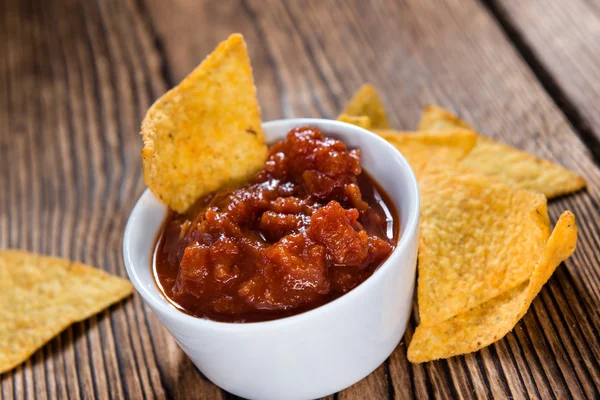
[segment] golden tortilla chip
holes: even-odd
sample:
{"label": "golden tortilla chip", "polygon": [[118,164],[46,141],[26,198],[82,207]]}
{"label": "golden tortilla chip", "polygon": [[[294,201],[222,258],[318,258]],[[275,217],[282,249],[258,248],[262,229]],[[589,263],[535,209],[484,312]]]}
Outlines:
{"label": "golden tortilla chip", "polygon": [[408,132],[403,132],[391,130],[374,130],[374,132],[392,144],[403,154],[418,177],[429,160],[433,157],[442,157],[453,160],[458,161],[464,158],[472,149],[476,145],[477,134],[468,130],[456,130],[441,132],[430,131]]}
{"label": "golden tortilla chip", "polygon": [[546,199],[544,195],[513,188],[495,179],[476,173],[457,163],[439,159],[431,160],[421,174],[419,184],[421,199],[421,216],[418,263],[418,299],[421,324],[427,326],[438,324],[485,302],[515,287],[528,280],[547,241],[550,233]]}
{"label": "golden tortilla chip", "polygon": [[[585,180],[573,172],[568,170],[563,167],[480,135],[479,134],[477,145],[461,163],[478,172],[499,179],[516,188],[533,191],[545,194],[548,198],[552,198],[582,189],[586,184]],[[419,130],[434,130],[439,131],[459,129],[473,129],[453,114],[439,107],[433,106],[426,106],[419,124]]]}
{"label": "golden tortilla chip", "polygon": [[423,110],[418,126],[418,130],[433,131],[441,131],[459,129],[465,129],[475,131],[475,129],[450,112],[440,107],[433,105],[427,105]]}
{"label": "golden tortilla chip", "polygon": [[370,84],[364,84],[354,95],[340,116],[345,114],[349,116],[365,116],[369,117],[371,121],[371,125],[373,129],[388,129],[392,127],[389,122],[382,102],[374,86]]}
{"label": "golden tortilla chip", "polygon": [[19,251],[6,250],[0,252],[0,373],[10,370],[24,361],[38,349],[74,322],[83,320],[97,313],[130,294],[133,288],[129,281],[108,274],[97,269],[63,259],[37,255]]}
{"label": "golden tortilla chip", "polygon": [[559,264],[570,256],[576,248],[577,234],[577,229],[574,215],[569,211],[565,211],[558,221],[555,228],[545,246],[529,281],[495,298],[449,320],[430,326],[420,325],[416,330],[408,349],[408,360],[417,363],[459,355],[476,351],[501,339],[510,332],[527,311],[533,300],[550,277]]}
{"label": "golden tortilla chip", "polygon": [[369,130],[371,130],[372,126],[371,121],[369,117],[364,115],[358,116],[352,116],[345,114],[341,114],[338,118],[339,121],[349,123],[360,127]]}
{"label": "golden tortilla chip", "polygon": [[149,109],[142,123],[142,132],[144,144],[142,155],[145,182],[155,195],[177,212],[182,213],[199,198],[226,185],[244,180],[262,167],[267,155],[267,147],[264,141],[259,110],[250,62],[242,35],[234,34],[221,44],[189,75],[177,86],[158,99]]}
{"label": "golden tortilla chip", "polygon": [[545,194],[548,198],[552,198],[577,191],[585,187],[586,183],[584,179],[573,172],[546,160],[535,157],[531,155],[490,139],[480,136],[477,145],[469,155],[462,160],[462,164],[481,173],[501,180],[514,187]]}

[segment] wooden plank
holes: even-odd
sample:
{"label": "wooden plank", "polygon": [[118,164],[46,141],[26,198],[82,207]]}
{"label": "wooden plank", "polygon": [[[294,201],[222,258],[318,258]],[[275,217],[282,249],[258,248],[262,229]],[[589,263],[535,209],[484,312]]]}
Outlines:
{"label": "wooden plank", "polygon": [[388,385],[387,367],[387,363],[384,363],[367,377],[338,394],[337,398],[341,400],[359,400],[364,399],[367,393],[370,398],[381,399],[388,399],[393,398],[393,392],[390,392]]}
{"label": "wooden plank", "polygon": [[[372,375],[336,396],[342,398],[597,397],[600,385],[599,346],[600,264],[600,170],[565,118],[495,22],[488,10],[476,1],[309,1],[299,2],[223,0],[218,2],[182,0],[168,4],[158,0],[29,2],[0,1],[0,37],[5,53],[0,59],[0,186],[9,190],[0,190],[0,247],[17,247],[74,258],[124,276],[120,240],[128,214],[143,188],[140,165],[138,127],[145,110],[155,98],[191,70],[221,40],[231,32],[242,31],[249,44],[264,120],[297,116],[334,117],[350,94],[364,81],[372,81],[381,91],[397,128],[414,128],[422,105],[433,102],[452,108],[491,136],[560,163],[583,174],[591,185],[587,192],[554,201],[549,208],[554,220],[564,207],[574,210],[581,226],[580,245],[574,257],[557,271],[522,322],[502,341],[476,354],[414,366],[406,361],[406,348],[415,326],[414,316],[404,339],[389,360]],[[0,377],[1,398],[186,398],[231,398],[202,377],[137,295],[130,300],[67,330],[22,366]]]}
{"label": "wooden plank", "polygon": [[564,1],[556,0],[541,1],[531,0],[520,1],[512,0],[494,0],[489,3],[489,7],[502,22],[507,32],[524,54],[524,57],[544,83],[548,90],[552,92],[557,103],[563,107],[578,130],[589,137],[589,144],[594,150],[597,160],[600,160],[600,116],[597,111],[600,94],[600,68],[598,57],[600,50],[600,5],[597,1],[577,0],[569,1],[567,6]]}

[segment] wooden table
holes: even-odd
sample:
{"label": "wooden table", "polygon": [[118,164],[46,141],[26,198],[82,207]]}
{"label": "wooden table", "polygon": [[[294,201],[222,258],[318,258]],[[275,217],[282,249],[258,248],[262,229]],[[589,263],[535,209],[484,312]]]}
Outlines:
{"label": "wooden table", "polygon": [[[550,202],[550,214],[554,220],[566,207],[576,213],[580,227],[579,247],[574,256],[558,269],[521,322],[503,340],[474,354],[414,366],[406,360],[406,348],[415,326],[414,317],[403,341],[389,359],[366,379],[332,397],[342,399],[437,397],[442,398],[598,398],[600,394],[600,2],[584,0],[500,0],[482,3],[476,0],[335,1],[219,0],[106,0],[3,0],[0,11],[0,248],[18,248],[80,260],[125,277],[121,248],[122,235],[128,215],[144,187],[140,165],[139,123],[151,102],[176,83],[232,32],[243,32],[249,45],[264,120],[286,117],[335,117],[355,89],[368,80],[380,89],[396,128],[414,129],[422,106],[433,102],[454,110],[488,135],[561,164],[582,174],[590,184],[587,191]],[[201,375],[137,296],[65,331],[20,367],[0,377],[2,398],[232,398]]]}

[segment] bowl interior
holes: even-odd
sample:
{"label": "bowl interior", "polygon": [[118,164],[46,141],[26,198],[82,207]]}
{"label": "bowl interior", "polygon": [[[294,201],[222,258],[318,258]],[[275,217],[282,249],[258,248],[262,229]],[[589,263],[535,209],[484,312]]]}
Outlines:
{"label": "bowl interior", "polygon": [[[397,246],[390,258],[403,251],[403,236],[414,234],[418,227],[419,195],[415,176],[404,157],[391,145],[383,139],[373,133],[353,125],[333,120],[315,119],[291,119],[266,122],[263,126],[267,142],[272,143],[283,139],[292,128],[310,125],[321,129],[326,135],[343,140],[349,148],[360,148],[362,166],[384,190],[392,201],[400,217],[400,233]],[[162,308],[167,307],[173,312],[179,313],[182,318],[189,318],[203,324],[206,320],[195,318],[177,310],[164,298],[156,286],[151,267],[153,247],[167,212],[167,207],[160,202],[150,191],[146,190],[131,213],[124,236],[124,255],[126,267],[130,278],[138,291],[151,306]],[[387,261],[368,279],[351,292],[314,310],[298,315],[277,320],[242,325],[271,324],[309,314],[340,301],[365,285],[382,269],[387,267]],[[240,325],[208,321],[213,324]]]}

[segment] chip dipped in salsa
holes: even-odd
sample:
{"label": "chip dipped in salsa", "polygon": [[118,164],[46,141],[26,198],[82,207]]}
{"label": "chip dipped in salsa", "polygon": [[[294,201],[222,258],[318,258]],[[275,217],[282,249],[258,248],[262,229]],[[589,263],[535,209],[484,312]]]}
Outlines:
{"label": "chip dipped in salsa", "polygon": [[329,302],[353,289],[370,276],[389,256],[396,245],[399,229],[399,222],[395,209],[385,194],[361,168],[359,149],[348,149],[343,142],[323,135],[321,131],[312,127],[302,127],[291,130],[285,139],[271,147],[264,167],[242,186],[222,189],[200,199],[184,215],[170,211],[155,246],[153,267],[158,286],[174,306],[196,317],[229,322],[249,322],[276,319],[304,312]]}

